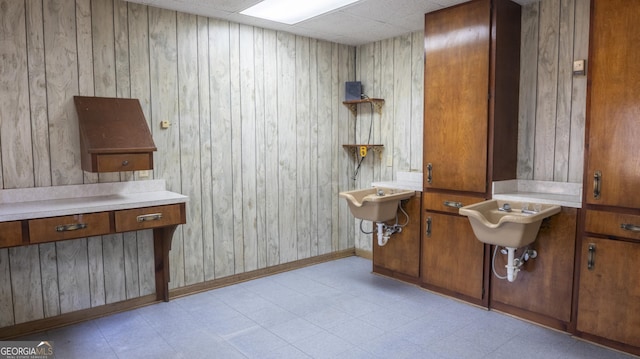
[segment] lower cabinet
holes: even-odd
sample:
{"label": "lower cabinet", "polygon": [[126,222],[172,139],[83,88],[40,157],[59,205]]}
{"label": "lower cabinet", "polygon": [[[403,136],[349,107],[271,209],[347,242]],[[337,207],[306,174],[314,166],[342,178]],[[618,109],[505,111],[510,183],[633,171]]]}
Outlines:
{"label": "lower cabinet", "polygon": [[485,293],[486,280],[485,261],[485,245],[476,238],[467,218],[458,215],[458,207],[482,201],[482,198],[436,193],[423,193],[423,205],[424,209],[423,224],[420,279],[422,287],[471,302],[475,304],[486,306]]}
{"label": "lower cabinet", "polygon": [[640,268],[637,263],[640,256],[640,243],[637,239],[640,235],[640,216],[601,211],[588,210],[586,214],[585,227],[588,233],[582,238],[578,263],[579,281],[577,293],[577,307],[576,330],[578,335],[640,356]]}
{"label": "lower cabinet", "polygon": [[[499,279],[492,272],[490,283],[490,307],[545,325],[561,330],[567,330],[571,319],[572,295],[577,214],[577,209],[564,207],[561,212],[543,221],[535,241],[528,247],[537,251],[537,257],[529,260],[523,265],[514,282]],[[496,272],[500,275],[506,275],[506,256],[498,252],[493,263]],[[526,248],[521,248],[515,253],[519,257]],[[492,261],[494,254],[494,246],[491,250]]]}
{"label": "lower cabinet", "polygon": [[[561,212],[544,221],[536,239],[530,247],[537,252],[537,257],[530,259],[523,265],[514,283],[496,278],[492,270],[493,246],[488,246],[477,240],[466,217],[458,216],[458,207],[482,201],[482,198],[427,192],[410,199],[405,206],[412,220],[402,233],[393,235],[385,246],[379,247],[374,234],[373,265],[375,272],[417,284],[425,288],[475,304],[504,312],[533,322],[572,333],[576,336],[640,356],[640,267],[637,262],[640,257],[640,214],[563,207]],[[506,256],[498,252],[493,265],[500,276],[505,274]],[[578,230],[578,222],[584,224],[584,232]],[[523,247],[516,254],[522,253]]]}
{"label": "lower cabinet", "polygon": [[[387,243],[383,246],[378,246],[377,233],[373,233],[373,271],[385,275],[398,278],[413,283],[417,283],[419,277],[420,259],[421,208],[421,195],[418,194],[402,204],[409,217],[409,222],[400,233],[393,234]],[[398,221],[402,224],[405,219],[400,212]]]}

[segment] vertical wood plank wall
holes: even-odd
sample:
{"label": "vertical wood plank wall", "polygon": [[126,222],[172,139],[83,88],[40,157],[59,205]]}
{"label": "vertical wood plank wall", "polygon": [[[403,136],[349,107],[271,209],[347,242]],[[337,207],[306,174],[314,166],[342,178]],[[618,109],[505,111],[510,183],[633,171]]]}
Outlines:
{"label": "vertical wood plank wall", "polygon": [[[187,222],[175,233],[171,255],[171,289],[353,247],[353,225],[347,207],[338,201],[338,192],[354,187],[348,176],[353,161],[340,147],[350,127],[350,113],[342,103],[345,82],[355,79],[354,47],[116,0],[0,0],[0,134],[0,189],[25,188],[140,179],[138,173],[91,174],[81,171],[77,119],[72,100],[74,94],[139,98],[157,146],[152,177],[166,180],[168,189],[188,195]],[[155,290],[151,231],[138,232],[0,250],[0,328],[149,294]],[[167,131],[159,129],[162,119],[173,123]]]}
{"label": "vertical wood plank wall", "polygon": [[[138,173],[90,174],[80,170],[76,115],[71,100],[74,94],[139,98],[157,144],[153,177],[167,180],[168,189],[188,195],[188,223],[176,231],[171,256],[171,289],[347,248],[371,251],[371,236],[362,234],[337,192],[369,186],[371,182],[393,180],[397,171],[422,171],[423,93],[423,31],[353,47],[116,0],[0,0],[0,50],[3,63],[0,72],[0,179],[3,188],[22,188],[138,179]],[[572,59],[588,59],[589,0],[544,0],[523,7],[518,164],[518,178],[567,182],[582,182],[586,77],[571,76]],[[140,232],[0,250],[0,327],[149,294],[154,291],[151,231]],[[365,95],[386,99],[381,115],[374,112],[371,143],[385,144],[384,152],[367,157],[354,181],[355,162],[340,146],[355,141],[366,142],[373,113],[363,104],[354,118],[342,104],[345,81],[362,80]],[[161,119],[173,122],[169,130],[159,129]]]}
{"label": "vertical wood plank wall", "polygon": [[572,60],[587,59],[590,4],[590,0],[544,0],[523,7],[522,18],[522,32],[518,162],[518,179],[526,179],[581,183],[583,175],[584,134],[586,103],[586,76],[572,76]]}
{"label": "vertical wood plank wall", "polygon": [[[572,76],[573,59],[588,59],[589,0],[543,0],[522,7],[522,41],[519,127],[518,140],[518,178],[582,183],[586,92],[586,76]],[[424,41],[422,30],[414,33],[361,46],[357,50],[356,79],[363,82],[365,95],[386,99],[382,115],[374,114],[372,143],[385,144],[385,149],[381,157],[366,158],[353,187],[368,187],[372,182],[394,180],[397,171],[422,171],[422,140],[423,128],[423,71]],[[367,142],[371,111],[367,106],[361,106],[357,118],[357,140]],[[354,220],[356,249],[372,251],[372,236],[362,234],[359,229],[360,221]],[[371,222],[365,222],[364,230],[372,231]],[[353,122],[348,132],[353,143]]]}

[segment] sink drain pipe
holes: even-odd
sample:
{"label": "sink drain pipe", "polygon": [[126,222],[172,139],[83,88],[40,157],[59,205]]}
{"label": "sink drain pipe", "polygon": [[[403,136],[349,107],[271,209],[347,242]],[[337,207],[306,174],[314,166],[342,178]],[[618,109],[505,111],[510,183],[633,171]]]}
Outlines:
{"label": "sink drain pipe", "polygon": [[385,224],[381,222],[377,222],[377,232],[378,245],[380,246],[384,246],[388,242],[389,236],[390,235],[385,236],[384,234],[384,230]]}
{"label": "sink drain pipe", "polygon": [[494,251],[492,260],[491,265],[493,273],[498,279],[506,279],[510,282],[514,282],[516,280],[518,273],[521,269],[522,265],[530,259],[537,257],[537,251],[528,247],[526,247],[520,257],[516,258],[515,253],[518,248],[507,247],[503,247],[504,249],[500,252],[508,255],[507,259],[507,263],[505,267],[507,271],[507,276],[502,276],[497,273],[495,267],[495,259],[499,246],[495,245]]}

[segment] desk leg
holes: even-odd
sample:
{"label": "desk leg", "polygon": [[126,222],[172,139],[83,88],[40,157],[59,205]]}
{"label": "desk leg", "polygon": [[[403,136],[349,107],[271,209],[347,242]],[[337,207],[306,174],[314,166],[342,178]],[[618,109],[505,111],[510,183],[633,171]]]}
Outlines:
{"label": "desk leg", "polygon": [[169,257],[173,235],[177,227],[177,225],[153,229],[154,245],[155,272],[156,292],[157,299],[169,302],[169,293],[168,284],[170,280]]}

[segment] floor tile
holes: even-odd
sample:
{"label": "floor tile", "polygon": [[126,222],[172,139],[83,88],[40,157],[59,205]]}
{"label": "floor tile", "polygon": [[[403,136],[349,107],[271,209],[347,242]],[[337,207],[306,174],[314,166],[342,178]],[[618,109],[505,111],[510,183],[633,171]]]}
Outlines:
{"label": "floor tile", "polygon": [[576,339],[567,334],[545,328],[505,315],[457,301],[396,280],[371,273],[371,260],[356,257],[349,257],[184,297],[31,336],[22,340],[53,340],[56,357],[65,359],[86,358],[110,359],[137,358],[203,359],[208,358],[240,359],[253,358],[338,358],[342,359],[411,358],[446,359],[450,358],[525,359],[553,358],[564,359],[625,359],[631,356]]}

